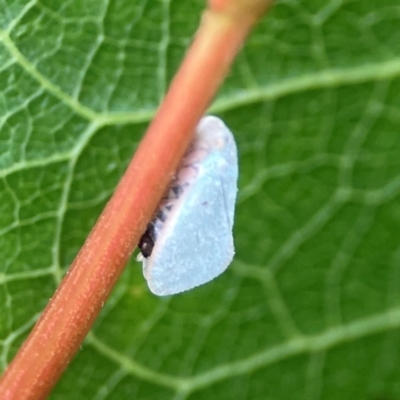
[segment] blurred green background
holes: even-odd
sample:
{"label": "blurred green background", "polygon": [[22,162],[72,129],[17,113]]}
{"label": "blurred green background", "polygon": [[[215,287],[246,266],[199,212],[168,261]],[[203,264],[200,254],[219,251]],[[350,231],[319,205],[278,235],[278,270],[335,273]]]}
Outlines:
{"label": "blurred green background", "polygon": [[[223,118],[237,138],[240,156],[240,187],[235,226],[236,258],[226,273],[207,285],[171,298],[156,298],[148,290],[139,264],[132,260],[82,348],[52,394],[50,399],[176,399],[307,399],[400,400],[400,4],[398,0],[374,2],[362,0],[287,0],[278,2],[252,33],[210,111]],[[48,301],[113,190],[171,81],[198,25],[204,1],[100,1],[0,0],[0,289],[0,370],[6,367]]]}

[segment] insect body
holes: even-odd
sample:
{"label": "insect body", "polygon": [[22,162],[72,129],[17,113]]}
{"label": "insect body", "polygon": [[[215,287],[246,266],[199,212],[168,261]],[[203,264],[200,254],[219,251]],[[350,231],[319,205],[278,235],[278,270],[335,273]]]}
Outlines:
{"label": "insect body", "polygon": [[151,291],[160,296],[174,294],[194,288],[213,279],[224,271],[233,259],[234,249],[232,231],[237,190],[238,166],[236,145],[232,134],[219,118],[211,116],[203,117],[196,129],[194,138],[182,160],[176,174],[159,206],[157,213],[149,224],[139,243],[141,253],[138,258],[143,262],[143,272]]}

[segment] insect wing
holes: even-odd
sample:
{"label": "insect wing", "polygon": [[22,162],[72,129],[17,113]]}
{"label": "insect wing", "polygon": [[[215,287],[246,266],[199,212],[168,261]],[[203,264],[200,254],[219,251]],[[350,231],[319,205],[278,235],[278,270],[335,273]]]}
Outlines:
{"label": "insect wing", "polygon": [[234,251],[232,232],[237,186],[237,180],[238,172],[236,147],[232,134],[220,120],[214,117],[207,117],[202,120],[198,129],[223,128],[228,136],[225,144],[220,148],[212,149],[208,155],[197,166],[197,175],[195,180],[178,200],[170,214],[162,230],[162,234],[157,239],[151,256],[146,262],[144,273],[151,291],[158,295],[169,295],[188,290],[212,280],[223,272],[233,259]]}

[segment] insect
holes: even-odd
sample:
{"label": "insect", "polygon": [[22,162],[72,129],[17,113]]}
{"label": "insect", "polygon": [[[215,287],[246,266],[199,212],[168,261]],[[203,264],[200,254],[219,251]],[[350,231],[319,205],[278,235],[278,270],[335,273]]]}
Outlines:
{"label": "insect", "polygon": [[138,244],[141,252],[138,256],[143,265],[143,273],[152,292],[160,296],[176,294],[206,283],[221,274],[233,260],[234,248],[232,232],[237,188],[238,169],[237,150],[233,135],[219,118],[212,116],[202,118],[196,129],[193,141],[189,146],[166,193],[160,203],[157,211]]}

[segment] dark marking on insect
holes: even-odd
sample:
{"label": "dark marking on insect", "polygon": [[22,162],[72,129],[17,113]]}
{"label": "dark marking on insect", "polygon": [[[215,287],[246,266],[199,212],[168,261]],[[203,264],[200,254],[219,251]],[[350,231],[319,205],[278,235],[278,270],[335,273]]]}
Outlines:
{"label": "dark marking on insect", "polygon": [[164,208],[169,211],[171,211],[172,207],[173,209],[173,204],[169,204],[164,207]]}
{"label": "dark marking on insect", "polygon": [[162,209],[158,211],[155,218],[161,221],[161,222],[165,222],[167,218],[167,213]]}
{"label": "dark marking on insect", "polygon": [[170,190],[175,197],[175,198],[179,198],[179,197],[183,192],[183,187],[180,185],[175,185],[170,188]]}
{"label": "dark marking on insect", "polygon": [[155,240],[155,228],[153,222],[152,222],[150,223],[149,223],[146,230],[142,236],[139,242],[138,246],[144,258],[148,258],[151,254],[154,246]]}

